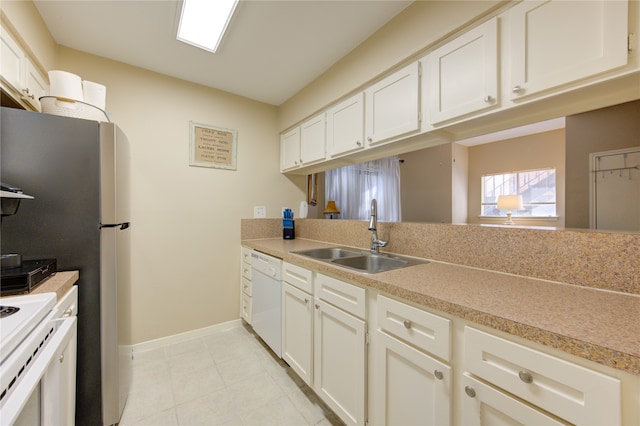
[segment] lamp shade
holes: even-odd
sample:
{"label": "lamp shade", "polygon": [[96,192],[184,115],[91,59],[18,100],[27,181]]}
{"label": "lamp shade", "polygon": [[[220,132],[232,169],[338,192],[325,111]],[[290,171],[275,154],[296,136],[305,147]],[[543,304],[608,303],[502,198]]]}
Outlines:
{"label": "lamp shade", "polygon": [[329,201],[328,200],[327,205],[324,211],[324,214],[337,214],[341,212],[337,209],[337,207],[335,201]]}
{"label": "lamp shade", "polygon": [[498,197],[497,206],[498,209],[515,210],[519,210],[523,209],[523,200],[521,195],[502,195]]}

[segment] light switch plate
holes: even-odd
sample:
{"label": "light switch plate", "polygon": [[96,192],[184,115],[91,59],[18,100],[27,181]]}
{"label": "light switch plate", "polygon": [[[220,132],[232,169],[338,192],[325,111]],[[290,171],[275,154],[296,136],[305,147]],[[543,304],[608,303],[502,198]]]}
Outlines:
{"label": "light switch plate", "polygon": [[264,206],[254,206],[254,213],[253,217],[256,218],[266,218],[266,207]]}

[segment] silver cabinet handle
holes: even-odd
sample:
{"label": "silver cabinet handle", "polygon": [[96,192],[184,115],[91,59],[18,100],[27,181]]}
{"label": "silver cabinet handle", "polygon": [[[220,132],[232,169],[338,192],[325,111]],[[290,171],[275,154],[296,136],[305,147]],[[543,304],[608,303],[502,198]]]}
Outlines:
{"label": "silver cabinet handle", "polygon": [[29,88],[26,88],[22,90],[24,92],[25,96],[25,98],[32,99],[32,100],[35,99],[35,95],[31,93]]}
{"label": "silver cabinet handle", "polygon": [[370,142],[372,142],[373,138],[372,140],[372,137],[367,137],[367,140]]}
{"label": "silver cabinet handle", "polygon": [[483,100],[484,100],[485,103],[489,103],[493,102],[494,98],[492,96],[488,95],[486,96],[485,96]]}
{"label": "silver cabinet handle", "polygon": [[407,320],[404,320],[403,324],[405,328],[410,329],[412,325],[411,321]]}
{"label": "silver cabinet handle", "polygon": [[62,317],[69,317],[71,316],[73,312],[73,308],[69,308],[63,312]]}
{"label": "silver cabinet handle", "polygon": [[443,373],[441,371],[437,370],[435,370],[434,373],[435,378],[439,380],[442,380],[443,378]]}
{"label": "silver cabinet handle", "polygon": [[62,363],[64,360],[64,353],[62,353],[61,355],[60,353],[59,359],[59,363]]}
{"label": "silver cabinet handle", "polygon": [[306,305],[308,305],[309,299],[307,298],[304,299]]}
{"label": "silver cabinet handle", "polygon": [[361,146],[362,142],[361,144],[361,141],[357,140],[356,143],[357,146]]}
{"label": "silver cabinet handle", "polygon": [[519,378],[525,383],[529,384],[533,382],[533,376],[528,371],[524,370],[518,373]]}
{"label": "silver cabinet handle", "polygon": [[316,310],[319,309],[320,306],[317,304],[315,304],[315,308]]}
{"label": "silver cabinet handle", "polygon": [[473,398],[476,396],[476,392],[475,391],[472,387],[468,386],[465,386],[465,392],[469,397]]}
{"label": "silver cabinet handle", "polygon": [[517,85],[512,88],[512,91],[514,94],[518,94],[522,92],[523,90],[523,88],[521,86]]}

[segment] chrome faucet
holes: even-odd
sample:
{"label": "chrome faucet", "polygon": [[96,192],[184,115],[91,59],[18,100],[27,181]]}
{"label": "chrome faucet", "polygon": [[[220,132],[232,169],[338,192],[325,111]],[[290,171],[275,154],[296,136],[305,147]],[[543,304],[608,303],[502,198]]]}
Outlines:
{"label": "chrome faucet", "polygon": [[372,231],[371,246],[371,253],[379,253],[379,248],[386,246],[388,242],[383,240],[379,240],[377,233],[377,203],[376,199],[372,199],[371,204],[371,208],[370,219],[368,229],[370,231]]}

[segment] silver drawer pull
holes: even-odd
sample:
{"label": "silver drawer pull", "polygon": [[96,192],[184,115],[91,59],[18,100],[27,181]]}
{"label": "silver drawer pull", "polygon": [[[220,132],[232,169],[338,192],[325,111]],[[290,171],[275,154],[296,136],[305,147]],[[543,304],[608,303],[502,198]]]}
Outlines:
{"label": "silver drawer pull", "polygon": [[412,325],[411,321],[407,320],[403,320],[405,321],[403,323],[405,328],[410,329]]}
{"label": "silver drawer pull", "polygon": [[527,371],[525,371],[523,370],[518,373],[519,378],[525,383],[529,384],[533,382],[533,378],[531,374]]}
{"label": "silver drawer pull", "polygon": [[304,300],[306,305],[307,303],[308,305],[309,300],[310,299],[306,298]]}
{"label": "silver drawer pull", "polygon": [[469,397],[473,398],[476,396],[476,392],[475,391],[472,387],[468,386],[465,386],[465,392]]}
{"label": "silver drawer pull", "polygon": [[435,370],[434,373],[435,378],[439,380],[442,380],[443,378],[443,373],[441,371],[437,370]]}
{"label": "silver drawer pull", "polygon": [[315,308],[316,310],[319,309],[320,306],[317,304],[315,304]]}
{"label": "silver drawer pull", "polygon": [[59,363],[62,363],[63,362],[65,357],[64,354],[65,353],[63,353],[59,355]]}
{"label": "silver drawer pull", "polygon": [[63,312],[62,317],[70,317],[73,313],[73,308],[69,308]]}

